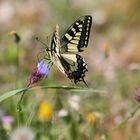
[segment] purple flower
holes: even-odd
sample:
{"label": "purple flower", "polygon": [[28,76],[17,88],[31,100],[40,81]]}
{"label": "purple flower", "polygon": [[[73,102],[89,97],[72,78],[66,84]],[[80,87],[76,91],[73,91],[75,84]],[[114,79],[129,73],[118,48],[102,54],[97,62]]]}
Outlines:
{"label": "purple flower", "polygon": [[47,77],[48,76],[50,71],[49,72],[48,64],[45,64],[44,61],[40,61],[37,66],[37,69],[33,72],[32,73],[30,77],[30,78],[29,82],[30,80],[29,85],[36,83],[42,79],[43,77]]}
{"label": "purple flower", "polygon": [[14,120],[12,116],[3,116],[2,119],[2,123],[5,125],[11,125],[12,124]]}
{"label": "purple flower", "polygon": [[50,72],[48,68],[48,64],[45,64],[44,61],[40,61],[37,66],[38,70],[37,68],[37,71],[45,76],[48,76],[49,72]]}
{"label": "purple flower", "polygon": [[14,118],[11,116],[4,116],[1,118],[1,122],[3,127],[7,132],[10,131],[11,131],[12,127],[12,123],[14,122]]}
{"label": "purple flower", "polygon": [[135,100],[139,102],[140,102],[140,86],[138,86],[135,90]]}

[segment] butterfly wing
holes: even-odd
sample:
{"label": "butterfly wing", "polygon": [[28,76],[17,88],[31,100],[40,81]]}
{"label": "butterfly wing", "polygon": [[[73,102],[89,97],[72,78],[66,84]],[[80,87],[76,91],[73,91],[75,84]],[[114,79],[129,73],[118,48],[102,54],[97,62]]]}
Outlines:
{"label": "butterfly wing", "polygon": [[88,15],[80,18],[72,24],[66,32],[62,37],[60,41],[61,43],[61,54],[64,58],[68,59],[71,63],[70,67],[70,71],[66,71],[67,76],[69,79],[73,79],[75,84],[80,81],[82,81],[87,85],[84,79],[86,71],[88,71],[87,69],[87,65],[82,57],[78,54],[75,53],[80,52],[81,52],[87,47],[89,39],[91,26],[92,24],[92,17]]}
{"label": "butterfly wing", "polygon": [[76,70],[71,71],[73,72],[68,72],[67,75],[69,79],[73,79],[75,84],[78,82],[83,81],[86,85],[87,87],[87,85],[84,79],[86,71],[89,71],[87,69],[87,65],[83,58],[81,58],[83,57],[78,54],[76,54],[76,68],[77,66]]}
{"label": "butterfly wing", "polygon": [[56,25],[56,28],[53,34],[51,44],[51,50],[49,51],[52,64],[53,62],[63,74],[66,74],[65,70],[66,71],[70,71],[70,64],[62,57],[64,56],[61,56],[60,50],[60,46],[59,31],[59,27],[60,26]]}
{"label": "butterfly wing", "polygon": [[69,53],[74,53],[81,52],[87,47],[90,34],[90,31],[92,23],[92,17],[89,15],[85,16],[84,16],[75,21],[68,29],[64,35],[62,37],[60,41],[61,45],[61,52],[64,53],[68,52]]}

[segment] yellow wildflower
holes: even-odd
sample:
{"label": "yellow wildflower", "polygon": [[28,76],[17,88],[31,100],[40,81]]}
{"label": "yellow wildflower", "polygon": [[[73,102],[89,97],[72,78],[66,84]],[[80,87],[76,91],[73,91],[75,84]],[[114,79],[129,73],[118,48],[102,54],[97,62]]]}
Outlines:
{"label": "yellow wildflower", "polygon": [[43,121],[49,121],[51,119],[53,111],[53,108],[51,104],[46,101],[42,101],[40,104],[38,112],[38,118]]}
{"label": "yellow wildflower", "polygon": [[103,53],[104,51],[105,58],[108,58],[109,56],[110,44],[106,42],[105,42],[102,47]]}
{"label": "yellow wildflower", "polygon": [[92,112],[91,112],[87,114],[85,118],[86,121],[91,124],[95,124],[97,119],[96,114]]}

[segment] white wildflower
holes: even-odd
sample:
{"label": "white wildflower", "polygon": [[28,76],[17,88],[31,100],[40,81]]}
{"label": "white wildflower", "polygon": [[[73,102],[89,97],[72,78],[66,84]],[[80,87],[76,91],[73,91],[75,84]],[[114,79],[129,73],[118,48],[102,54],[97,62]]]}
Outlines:
{"label": "white wildflower", "polygon": [[69,99],[69,103],[72,108],[77,111],[79,111],[80,107],[79,102],[80,104],[80,97],[76,95],[72,95]]}
{"label": "white wildflower", "polygon": [[10,140],[34,140],[35,138],[35,134],[34,133],[30,128],[26,127],[20,127],[16,129],[11,133],[10,138]]}
{"label": "white wildflower", "polygon": [[69,114],[67,110],[63,109],[61,109],[58,113],[59,118],[60,117],[65,117],[69,115],[67,114]]}

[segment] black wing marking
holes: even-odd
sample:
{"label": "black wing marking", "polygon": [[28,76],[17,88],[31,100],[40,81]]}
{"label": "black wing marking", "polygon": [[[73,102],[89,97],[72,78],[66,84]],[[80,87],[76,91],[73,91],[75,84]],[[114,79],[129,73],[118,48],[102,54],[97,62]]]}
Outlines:
{"label": "black wing marking", "polygon": [[59,27],[60,26],[56,25],[56,28],[53,34],[51,44],[51,50],[50,50],[52,55],[54,55],[56,53],[58,55],[60,55],[60,45],[59,32]]}
{"label": "black wing marking", "polygon": [[77,62],[77,69],[74,71],[67,73],[68,78],[70,79],[74,79],[74,83],[76,84],[78,82],[82,81],[86,84],[87,88],[88,86],[85,81],[84,79],[86,71],[89,71],[87,69],[87,65],[84,60],[80,55],[76,54]]}
{"label": "black wing marking", "polygon": [[60,41],[61,43],[61,49],[62,53],[68,52],[69,53],[75,53],[83,51],[85,47],[86,48],[87,47],[89,39],[91,26],[92,24],[92,16],[88,15],[86,16],[84,16],[80,18],[71,25],[66,32],[62,37]]}

